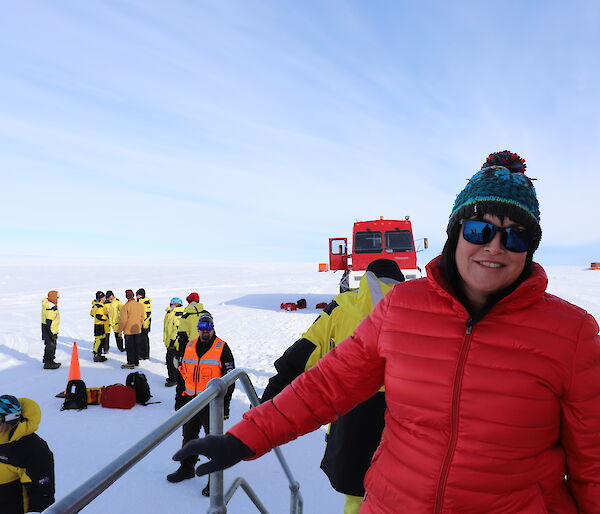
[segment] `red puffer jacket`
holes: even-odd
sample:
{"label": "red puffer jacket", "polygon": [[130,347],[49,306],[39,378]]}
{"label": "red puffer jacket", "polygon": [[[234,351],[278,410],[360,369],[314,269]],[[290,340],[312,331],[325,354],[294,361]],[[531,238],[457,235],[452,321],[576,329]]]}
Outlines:
{"label": "red puffer jacket", "polygon": [[462,305],[444,290],[435,259],[428,266],[428,278],[398,284],[349,338],[269,402],[247,412],[243,420],[229,430],[259,455],[331,420],[372,395],[384,382],[388,407],[384,434],[365,480],[367,494],[360,513],[600,513],[600,341],[597,322],[583,310],[545,292],[547,278],[542,268],[535,264],[532,276],[496,305],[473,328],[467,328],[468,314]]}

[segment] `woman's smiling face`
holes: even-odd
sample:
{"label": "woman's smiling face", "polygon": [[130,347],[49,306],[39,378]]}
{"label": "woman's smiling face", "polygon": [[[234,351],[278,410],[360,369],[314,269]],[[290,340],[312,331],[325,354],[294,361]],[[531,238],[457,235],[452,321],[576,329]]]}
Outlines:
{"label": "woman's smiling face", "polygon": [[[471,244],[464,239],[461,229],[459,236],[455,256],[457,268],[461,279],[464,293],[475,308],[482,308],[489,296],[509,286],[515,282],[523,271],[527,257],[527,252],[517,253],[506,250],[501,242],[501,234],[497,232],[490,243],[482,245]],[[509,218],[504,218],[502,222],[497,216],[486,214],[482,219],[499,227],[521,227]]]}

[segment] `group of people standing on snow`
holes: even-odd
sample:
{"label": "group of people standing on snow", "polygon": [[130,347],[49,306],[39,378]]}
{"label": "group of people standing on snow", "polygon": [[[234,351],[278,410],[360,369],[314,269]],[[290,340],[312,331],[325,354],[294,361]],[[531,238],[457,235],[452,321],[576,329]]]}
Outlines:
{"label": "group of people standing on snow", "polygon": [[[134,295],[133,290],[129,289],[125,291],[126,302],[124,305],[110,290],[105,293],[97,290],[89,315],[93,318],[93,362],[103,362],[107,360],[106,354],[109,353],[109,342],[111,331],[114,335],[117,348],[122,352],[127,352],[127,363],[121,367],[130,369],[138,365],[140,360],[148,359],[150,354],[149,335],[151,327],[152,309],[151,300],[146,297],[145,289],[139,288]],[[48,292],[47,298],[42,300],[42,313],[41,318],[42,336],[45,346],[43,358],[43,369],[58,369],[61,364],[55,361],[56,344],[59,330],[60,316],[58,309],[58,292],[53,290]]]}

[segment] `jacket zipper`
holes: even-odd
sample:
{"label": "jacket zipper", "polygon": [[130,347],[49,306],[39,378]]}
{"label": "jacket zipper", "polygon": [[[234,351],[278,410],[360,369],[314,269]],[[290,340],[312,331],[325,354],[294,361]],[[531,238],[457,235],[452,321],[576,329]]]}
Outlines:
{"label": "jacket zipper", "polygon": [[458,435],[458,417],[459,397],[462,386],[462,382],[466,360],[472,337],[472,319],[468,319],[466,325],[466,334],[463,342],[455,375],[453,389],[451,417],[451,433],[450,440],[444,461],[437,488],[434,512],[436,514],[441,514],[443,503],[446,484],[451,463],[456,446]]}

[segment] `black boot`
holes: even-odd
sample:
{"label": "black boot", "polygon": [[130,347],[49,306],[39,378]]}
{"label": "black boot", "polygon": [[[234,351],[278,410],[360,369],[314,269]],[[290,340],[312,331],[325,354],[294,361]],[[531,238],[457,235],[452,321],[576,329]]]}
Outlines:
{"label": "black boot", "polygon": [[194,478],[195,476],[195,471],[193,465],[191,468],[188,466],[180,466],[174,473],[168,474],[166,478],[169,482],[176,483],[180,482],[184,480]]}
{"label": "black boot", "polygon": [[210,497],[210,480],[204,488],[203,489],[201,493],[203,495],[201,496]]}
{"label": "black boot", "polygon": [[61,363],[57,363],[53,361],[49,361],[51,362],[45,362],[43,368],[44,369],[58,369],[61,365]]}
{"label": "black boot", "polygon": [[94,353],[93,361],[96,362],[103,362],[107,360],[108,359],[99,353]]}

